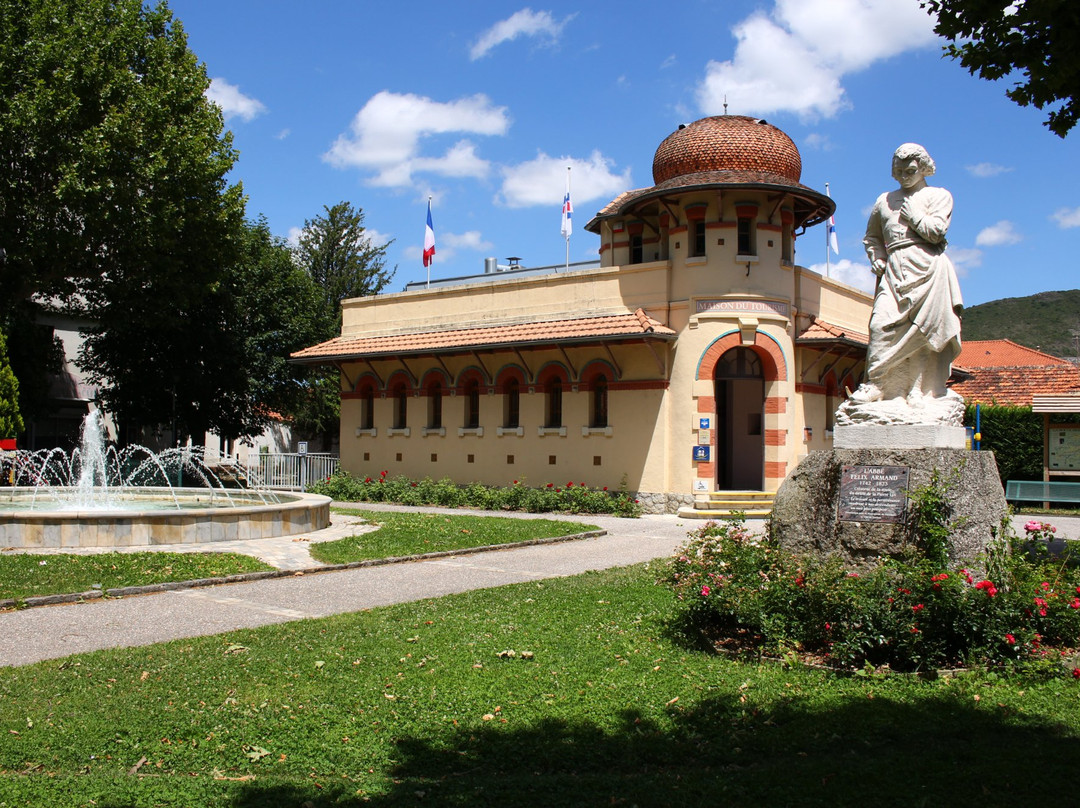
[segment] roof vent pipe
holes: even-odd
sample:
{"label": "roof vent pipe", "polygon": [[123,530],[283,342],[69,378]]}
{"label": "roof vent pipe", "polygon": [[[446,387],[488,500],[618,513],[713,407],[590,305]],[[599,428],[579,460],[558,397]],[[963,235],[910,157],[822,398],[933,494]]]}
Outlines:
{"label": "roof vent pipe", "polygon": [[486,257],[484,260],[484,274],[490,274],[498,271],[497,258],[493,257]]}

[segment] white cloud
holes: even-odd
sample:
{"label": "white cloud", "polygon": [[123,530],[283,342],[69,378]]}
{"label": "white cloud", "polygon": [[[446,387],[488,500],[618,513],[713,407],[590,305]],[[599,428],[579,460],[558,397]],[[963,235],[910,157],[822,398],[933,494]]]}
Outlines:
{"label": "white cloud", "polygon": [[552,44],[558,39],[564,27],[575,15],[571,15],[560,22],[556,21],[549,11],[534,12],[529,8],[525,8],[500,21],[482,33],[470,50],[470,59],[474,61],[484,57],[493,49],[504,42],[511,41],[523,36],[530,37],[547,37]]}
{"label": "white cloud", "polygon": [[237,116],[247,123],[268,111],[263,103],[242,93],[238,87],[221,78],[213,78],[205,94],[207,99],[220,107],[226,120]]}
{"label": "white cloud", "polygon": [[285,128],[280,131],[275,137],[279,140],[283,140],[287,138],[291,134],[291,130],[289,128]]}
{"label": "white cloud", "polygon": [[[868,263],[860,263],[854,262],[849,259],[840,259],[828,265],[828,276],[834,279],[861,290],[869,294],[874,294],[876,279],[872,272]],[[824,262],[807,267],[812,271],[825,277],[827,267]]]}
{"label": "white cloud", "polygon": [[985,162],[967,166],[966,170],[973,176],[977,178],[988,178],[1012,171],[1012,168],[996,164]]}
{"label": "white cloud", "polygon": [[369,181],[375,185],[397,187],[411,185],[413,172],[426,172],[455,177],[485,177],[491,165],[476,154],[475,146],[469,140],[460,140],[440,156],[421,155],[421,144],[425,137],[451,133],[466,133],[478,135],[504,135],[509,128],[510,120],[506,107],[496,107],[485,95],[479,94],[447,102],[438,102],[426,97],[382,91],[373,96],[356,115],[348,133],[340,134],[323,159],[338,169],[354,167],[374,170],[377,174]]}
{"label": "white cloud", "polygon": [[368,239],[370,243],[374,247],[379,247],[387,245],[392,240],[391,236],[371,228],[365,226],[364,230],[364,234]]}
{"label": "white cloud", "polygon": [[706,114],[720,114],[726,101],[732,114],[770,114],[776,112],[793,112],[806,119],[833,116],[850,105],[841,82],[846,74],[863,70],[875,62],[915,48],[934,43],[933,19],[915,3],[892,0],[776,0],[771,13],[756,12],[731,28],[737,44],[731,61],[710,61],[697,92],[699,107]]}
{"label": "white cloud", "polygon": [[666,58],[660,65],[660,69],[666,69],[676,65],[677,63],[677,59],[676,54],[673,53]]}
{"label": "white cloud", "polygon": [[817,149],[824,151],[830,151],[835,147],[828,135],[822,135],[818,133],[811,133],[804,138],[803,142],[808,148]]}
{"label": "white cloud", "polygon": [[966,277],[971,269],[981,266],[983,254],[982,251],[976,248],[963,248],[950,246],[946,253],[950,258],[954,265],[959,277]]}
{"label": "white cloud", "polygon": [[1051,218],[1057,222],[1060,228],[1065,229],[1080,227],[1080,207],[1071,209],[1067,208],[1061,208],[1054,213]]}
{"label": "white cloud", "polygon": [[993,225],[985,228],[978,233],[975,242],[978,247],[991,247],[1015,244],[1022,240],[1022,235],[1016,231],[1013,223],[1007,220],[1001,220]]}
{"label": "white cloud", "polygon": [[567,166],[571,168],[571,192],[575,205],[600,198],[609,199],[631,186],[630,168],[618,174],[613,172],[613,162],[595,150],[587,159],[563,157],[551,157],[541,151],[534,160],[502,168],[503,182],[498,201],[512,208],[548,205],[558,207],[565,193]]}

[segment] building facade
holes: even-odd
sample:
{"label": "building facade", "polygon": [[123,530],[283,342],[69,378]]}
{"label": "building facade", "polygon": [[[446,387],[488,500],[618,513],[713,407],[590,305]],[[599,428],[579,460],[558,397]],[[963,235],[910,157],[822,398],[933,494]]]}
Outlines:
{"label": "building facade", "polygon": [[654,185],[618,195],[585,226],[600,237],[600,266],[535,274],[490,273],[447,285],[343,301],[342,336],[294,354],[294,362],[337,364],[342,380],[341,467],[357,474],[397,473],[500,485],[578,482],[636,492],[650,511],[674,511],[716,492],[735,490],[773,492],[806,451],[831,447],[832,412],[862,375],[871,300],[863,292],[796,265],[795,245],[810,227],[825,222],[835,209],[830,198],[800,184],[801,158],[790,137],[762,120],[722,115],[682,126],[659,145],[653,163]]}

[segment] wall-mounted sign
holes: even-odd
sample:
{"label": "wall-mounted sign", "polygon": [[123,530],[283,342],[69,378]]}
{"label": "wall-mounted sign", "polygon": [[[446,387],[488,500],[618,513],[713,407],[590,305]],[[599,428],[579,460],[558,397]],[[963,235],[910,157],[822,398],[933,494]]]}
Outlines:
{"label": "wall-mounted sign", "polygon": [[789,317],[789,305],[785,302],[765,300],[730,299],[698,299],[696,303],[696,313],[744,314],[749,313],[775,314],[785,317]]}
{"label": "wall-mounted sign", "polygon": [[698,416],[698,429],[706,430],[707,429],[711,429],[711,417],[707,416]]}
{"label": "wall-mounted sign", "polygon": [[297,453],[301,455],[306,455],[308,452],[308,441],[299,441],[297,447]]}
{"label": "wall-mounted sign", "polygon": [[693,489],[695,493],[708,493],[710,490],[710,481],[706,479],[699,479],[694,479]]}
{"label": "wall-mounted sign", "polygon": [[709,445],[698,445],[693,447],[693,460],[696,462],[706,462],[710,460],[711,454],[710,452],[711,448]]}
{"label": "wall-mounted sign", "polygon": [[1048,434],[1048,441],[1049,469],[1054,470],[1080,470],[1080,429],[1055,429],[1050,430]]}

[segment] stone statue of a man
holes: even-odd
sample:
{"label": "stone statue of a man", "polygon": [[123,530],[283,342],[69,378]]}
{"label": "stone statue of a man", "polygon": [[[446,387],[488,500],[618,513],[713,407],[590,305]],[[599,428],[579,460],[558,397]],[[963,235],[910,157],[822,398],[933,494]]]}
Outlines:
{"label": "stone statue of a man", "polygon": [[[884,402],[905,403],[910,410],[933,409],[934,399],[959,398],[945,388],[952,362],[960,352],[962,300],[954,266],[944,250],[953,204],[951,194],[943,188],[929,186],[925,179],[935,173],[935,164],[922,146],[909,143],[900,146],[893,155],[892,174],[901,186],[878,197],[869,218],[864,243],[874,273],[878,278],[869,327],[867,382],[852,394],[850,404],[856,405]],[[949,421],[954,417],[956,405],[951,403]]]}

